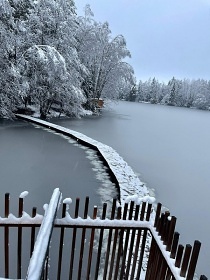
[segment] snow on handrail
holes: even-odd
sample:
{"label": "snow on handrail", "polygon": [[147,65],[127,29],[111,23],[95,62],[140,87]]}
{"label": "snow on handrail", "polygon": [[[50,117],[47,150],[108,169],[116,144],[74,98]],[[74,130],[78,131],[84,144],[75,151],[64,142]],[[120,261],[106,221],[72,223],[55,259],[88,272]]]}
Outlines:
{"label": "snow on handrail", "polygon": [[43,215],[38,214],[37,213],[35,217],[31,217],[28,213],[24,212],[23,212],[21,217],[19,218],[12,214],[9,214],[7,218],[0,217],[0,226],[11,225],[15,225],[19,224],[32,226],[30,225],[39,225],[41,224],[43,219]]}
{"label": "snow on handrail", "polygon": [[112,219],[114,220],[106,219],[103,220],[100,218],[93,219],[89,217],[86,219],[80,218],[82,217],[74,218],[69,217],[71,216],[67,216],[64,218],[55,220],[55,226],[64,226],[68,227],[69,226],[86,227],[105,228],[126,228],[126,229],[130,228],[134,228],[136,229],[141,228],[145,228],[149,229],[153,226],[153,222],[149,221],[142,221],[128,220],[124,220]]}
{"label": "snow on handrail", "polygon": [[58,209],[61,197],[61,193],[59,189],[57,187],[54,191],[52,196],[48,207],[45,213],[44,218],[39,231],[35,245],[34,249],[29,265],[26,279],[31,280],[36,280],[40,279],[46,256],[51,236],[54,224],[55,217]]}

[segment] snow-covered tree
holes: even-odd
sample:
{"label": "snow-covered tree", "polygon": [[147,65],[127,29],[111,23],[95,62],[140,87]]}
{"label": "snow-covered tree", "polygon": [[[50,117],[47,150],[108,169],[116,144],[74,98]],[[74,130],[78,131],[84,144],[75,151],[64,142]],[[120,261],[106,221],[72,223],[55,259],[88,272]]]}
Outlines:
{"label": "snow-covered tree", "polygon": [[194,98],[192,106],[197,108],[200,109],[204,109],[204,110],[208,109],[210,105],[209,101],[210,97],[210,93],[208,83],[206,80],[202,79],[200,79],[192,81],[192,90],[194,93]]}
{"label": "snow-covered tree", "polygon": [[[93,98],[108,98],[113,99],[119,97],[119,84],[123,85],[127,84],[133,84],[134,82],[133,70],[131,66],[123,60],[127,57],[130,57],[130,52],[127,50],[125,38],[121,35],[112,38],[108,23],[98,23],[93,20],[93,14],[88,4],[85,9],[85,16],[78,19],[80,27],[77,36],[78,44],[77,48],[80,60],[84,64],[88,71],[83,77],[82,83],[82,87],[87,98],[89,101]],[[121,78],[123,81],[121,84]]]}
{"label": "snow-covered tree", "polygon": [[144,101],[144,83],[140,80],[138,84],[137,90],[137,94],[136,101],[139,102]]}
{"label": "snow-covered tree", "polygon": [[61,54],[53,47],[48,46],[44,45],[35,45],[27,50],[24,55],[20,63],[22,72],[22,91],[30,92],[30,99],[34,104],[39,104],[40,112],[41,117],[45,119],[53,104],[58,104],[61,110],[69,115],[79,115],[81,110],[81,105],[85,100],[82,94],[82,92],[75,88],[70,82],[70,74],[68,73],[65,60]]}
{"label": "snow-covered tree", "polygon": [[[152,103],[156,103],[166,105],[178,106],[183,107],[196,107],[194,108],[209,110],[210,108],[210,82],[203,79],[191,80],[187,79],[179,80],[174,77],[167,84],[161,83],[155,78],[151,79],[151,78],[144,82],[140,80],[138,86],[136,102],[143,101]],[[127,100],[129,100],[129,96],[127,94]]]}
{"label": "snow-covered tree", "polygon": [[129,93],[127,95],[126,100],[129,101],[135,102],[137,97],[137,87],[135,84],[131,89]]}
{"label": "snow-covered tree", "polygon": [[75,10],[75,5],[73,0],[41,0],[36,3],[30,15],[29,23],[30,27],[30,39],[31,45],[37,44],[42,45],[48,45],[55,48],[65,59],[67,69],[70,74],[71,83],[75,87],[79,89],[81,81],[80,77],[82,72],[85,71],[85,67],[81,63],[77,53],[77,45],[76,34],[79,27]]}
{"label": "snow-covered tree", "polygon": [[145,92],[144,97],[144,101],[147,102],[151,102],[151,84],[152,80],[150,77],[148,80],[144,82],[144,94]]}
{"label": "snow-covered tree", "polygon": [[181,95],[180,102],[180,106],[187,107],[191,107],[193,103],[194,99],[194,96],[191,90],[191,81],[188,79],[182,79],[184,80],[180,81],[180,97]]}
{"label": "snow-covered tree", "polygon": [[0,117],[12,118],[17,105],[21,103],[21,94],[19,90],[18,79],[19,81],[19,72],[16,66],[15,67],[16,61],[16,49],[17,33],[18,33],[16,24],[15,23],[14,13],[15,11],[11,6],[9,0],[1,0],[0,3],[0,47],[1,45],[0,52],[0,62],[1,60],[0,67]]}
{"label": "snow-covered tree", "polygon": [[[167,86],[163,86],[163,87],[165,94],[162,99],[161,102],[161,104],[164,104],[172,106],[181,106],[182,102],[182,97],[180,93],[181,85],[181,81],[177,80],[174,76],[168,83]],[[163,89],[162,92],[163,94]]]}
{"label": "snow-covered tree", "polygon": [[159,102],[160,86],[160,85],[157,79],[155,79],[155,76],[152,80],[150,87],[150,102],[154,104],[157,104]]}
{"label": "snow-covered tree", "polygon": [[201,93],[197,94],[197,95],[193,103],[193,106],[199,109],[206,110],[209,106],[209,105],[206,98],[204,94],[200,94]]}
{"label": "snow-covered tree", "polygon": [[73,0],[0,0],[0,41],[1,45],[0,54],[1,63],[0,68],[0,116],[11,117],[20,106],[27,106],[29,102],[40,106],[41,115],[45,117],[54,102],[64,112],[74,116],[82,112],[82,105],[86,100],[81,92],[86,95],[87,99],[105,97],[113,99],[119,97],[123,92],[128,93],[135,83],[132,67],[123,59],[130,56],[124,37],[120,35],[112,39],[108,23],[101,24],[93,21],[91,9],[87,5],[85,16],[78,18],[76,14],[76,8]]}
{"label": "snow-covered tree", "polygon": [[[76,46],[77,42],[75,38],[76,31],[78,27],[77,18],[75,11],[74,1],[70,0],[41,0],[32,3],[25,24],[27,31],[27,36],[25,45],[25,49],[20,60],[20,64],[28,67],[22,67],[20,72],[24,74],[21,81],[22,91],[28,95],[24,100],[26,106],[28,101],[36,105],[38,103],[42,117],[45,117],[52,105],[55,101],[58,107],[64,112],[69,115],[77,115],[81,114],[81,104],[85,102],[85,98],[82,94],[80,87],[81,83],[81,72],[85,71],[85,67],[81,63],[78,57]],[[65,74],[62,78],[63,67],[65,63]],[[32,87],[33,83],[37,84],[37,88]],[[33,81],[33,75],[37,76]],[[52,79],[50,81],[50,75],[52,75]],[[31,71],[32,67],[34,72]]]}
{"label": "snow-covered tree", "polygon": [[175,106],[176,104],[176,99],[178,88],[176,79],[174,77],[169,81],[168,86],[170,90],[169,93],[168,101],[168,105]]}

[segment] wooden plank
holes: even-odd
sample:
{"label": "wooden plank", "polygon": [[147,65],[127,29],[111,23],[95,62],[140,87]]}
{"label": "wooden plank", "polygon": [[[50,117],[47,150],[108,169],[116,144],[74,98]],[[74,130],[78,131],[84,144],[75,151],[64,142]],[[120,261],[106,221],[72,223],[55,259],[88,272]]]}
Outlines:
{"label": "wooden plank", "polygon": [[[78,270],[78,278],[76,279],[80,280],[81,278],[82,269],[83,261],[84,249],[85,239],[86,231],[86,227],[83,227],[82,232],[81,242],[80,251],[79,263]],[[89,201],[89,197],[86,197],[84,213],[84,219],[87,219],[88,213]]]}
{"label": "wooden plank", "polygon": [[[129,253],[127,261],[127,267],[125,277],[125,279],[129,279],[129,276],[130,268],[134,266],[135,265],[136,267],[136,263],[132,262],[132,258],[134,246],[134,242],[136,235],[136,231],[134,228],[132,231],[130,243],[129,249],[128,251]],[[140,207],[139,205],[136,205],[135,213],[134,218],[135,222],[136,220],[137,222],[138,218]]]}
{"label": "wooden plank", "polygon": [[[124,228],[120,230],[119,234],[120,238],[119,239],[119,243],[117,255],[115,269],[114,275],[114,279],[117,279],[118,275],[118,273],[120,265],[121,258],[123,255],[123,241],[125,228]],[[128,208],[128,203],[125,203],[124,206],[123,213],[123,217],[122,217],[124,221],[126,220]],[[103,279],[105,280],[105,278]]]}
{"label": "wooden plank", "polygon": [[[145,252],[145,248],[147,237],[148,230],[146,229],[144,229],[143,232],[143,237],[141,247],[139,262],[138,262],[137,279],[141,278],[140,277],[141,271],[143,259],[144,253]],[[146,217],[146,221],[149,221],[152,207],[152,204],[148,204],[147,206]]]}
{"label": "wooden plank", "polygon": [[[32,253],[34,249],[35,239],[35,226],[32,225],[31,228],[31,236],[30,251],[30,258],[32,255]],[[37,208],[35,207],[33,207],[32,212],[32,218],[36,216],[37,210]]]}
{"label": "wooden plank", "polygon": [[164,244],[166,241],[166,239],[168,234],[169,226],[169,222],[168,217],[170,216],[170,212],[168,211],[166,211],[164,215],[164,223],[163,228],[161,234],[161,239],[163,242]]}
{"label": "wooden plank", "polygon": [[[130,229],[127,229],[126,231],[125,242],[124,240],[123,256],[121,266],[120,279],[123,279],[124,274],[125,276],[126,259],[128,251],[128,245],[130,237]],[[132,220],[134,206],[134,202],[132,200],[130,204],[129,215],[128,220]],[[130,265],[129,263],[128,265]]]}
{"label": "wooden plank", "polygon": [[182,264],[180,274],[180,276],[185,277],[186,275],[187,270],[189,262],[190,256],[192,250],[192,246],[189,244],[187,244],[185,248],[185,251]]}
{"label": "wooden plank", "polygon": [[166,249],[168,251],[172,250],[171,249],[172,244],[173,240],[174,233],[176,224],[176,218],[177,217],[173,216],[172,215],[169,229],[168,240],[167,238]]}
{"label": "wooden plank", "polygon": [[[142,229],[138,230],[137,231],[137,235],[136,239],[135,248],[133,259],[133,263],[135,263],[136,265],[137,262],[139,250],[141,250],[140,245],[141,236],[142,232]],[[143,221],[144,219],[146,208],[146,204],[144,201],[141,206],[140,217],[140,221]],[[133,266],[131,272],[131,279],[135,279],[134,278],[136,271],[137,266]]]}
{"label": "wooden plank", "polygon": [[[92,259],[93,246],[94,242],[95,229],[93,228],[91,231],[90,241],[89,250],[88,261],[87,270],[86,279],[89,280],[90,278],[91,265]],[[94,206],[93,215],[93,220],[96,219],[97,215],[97,208],[98,207]]]}
{"label": "wooden plank", "polygon": [[180,244],[178,247],[177,253],[175,261],[175,266],[180,268],[181,263],[184,249],[184,246]]}
{"label": "wooden plank", "polygon": [[[77,230],[76,226],[73,230],[72,242],[71,249],[70,265],[69,274],[69,280],[72,280],[73,270],[74,266],[73,268],[74,260],[75,252],[76,238],[77,234]],[[77,218],[78,218],[79,208],[80,199],[78,198],[77,197],[76,201],[74,217]]]}
{"label": "wooden plank", "polygon": [[[99,279],[98,278],[99,269],[101,256],[102,245],[103,239],[104,230],[103,227],[100,231],[99,242],[98,246],[97,259],[95,271],[95,280]],[[103,206],[102,216],[102,220],[105,220],[106,217],[107,203],[104,203]]]}
{"label": "wooden plank", "polygon": [[192,280],[195,272],[197,262],[199,253],[200,252],[201,242],[197,240],[194,243],[194,244],[191,257],[188,271],[187,275],[186,280]]}
{"label": "wooden plank", "polygon": [[[110,264],[109,271],[109,275],[108,279],[110,280],[112,279],[113,269],[115,262],[115,257],[117,242],[119,234],[119,233],[118,229],[115,229],[114,234],[114,238],[112,244],[112,251]],[[117,218],[119,221],[121,218],[121,207],[118,207]],[[122,246],[121,245],[118,241],[118,246]]]}
{"label": "wooden plank", "polygon": [[[10,227],[6,226],[4,228],[4,253],[5,269],[5,278],[9,278],[9,228]],[[8,218],[9,212],[9,203],[10,195],[11,194],[7,193],[5,195],[5,218]]]}
{"label": "wooden plank", "polygon": [[[109,232],[107,243],[106,255],[104,269],[103,280],[106,280],[107,270],[108,272],[109,257],[111,244],[112,236],[113,229],[110,229]],[[113,199],[112,208],[111,215],[110,219],[113,220],[115,216],[116,204],[116,199]]]}
{"label": "wooden plank", "polygon": [[177,232],[175,232],[174,235],[172,246],[170,257],[174,259],[175,259],[177,249],[178,245],[179,237],[180,234]]}
{"label": "wooden plank", "polygon": [[[57,280],[60,280],[61,274],[62,259],[63,251],[64,236],[64,232],[65,228],[62,227],[60,233],[59,251],[58,260],[58,265],[57,276]],[[64,218],[66,214],[66,203],[63,203],[62,212],[62,218]]]}
{"label": "wooden plank", "polygon": [[160,203],[157,204],[156,214],[155,218],[154,227],[157,227],[157,224],[160,216],[162,204]]}
{"label": "wooden plank", "polygon": [[164,279],[165,279],[166,274],[168,267],[168,266],[163,256],[162,258],[162,262],[159,270],[158,277],[157,278],[161,280]]}
{"label": "wooden plank", "polygon": [[[17,253],[17,278],[20,279],[21,277],[22,258],[22,227],[20,226],[18,226],[18,236]],[[22,217],[23,209],[23,198],[19,197],[19,205],[18,216],[19,218]]]}

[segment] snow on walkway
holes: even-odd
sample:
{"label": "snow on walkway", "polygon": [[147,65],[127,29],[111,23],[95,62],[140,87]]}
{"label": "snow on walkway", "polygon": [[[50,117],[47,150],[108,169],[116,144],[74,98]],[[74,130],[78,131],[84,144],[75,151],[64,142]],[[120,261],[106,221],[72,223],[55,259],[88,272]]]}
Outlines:
{"label": "snow on walkway", "polygon": [[[139,179],[128,164],[124,161],[114,149],[83,134],[43,120],[37,119],[36,118],[18,114],[17,117],[21,119],[27,120],[66,135],[72,137],[78,141],[80,140],[88,144],[93,148],[98,151],[107,163],[119,183],[121,199],[122,204],[130,202],[131,200],[138,204],[139,204],[143,201],[150,203],[154,203],[155,199],[154,197],[149,196],[149,192],[145,185]],[[174,275],[178,279],[185,279],[182,277],[180,277],[180,269],[175,267],[174,262],[170,257],[169,252],[166,251],[166,247],[163,243],[160,237],[156,231],[153,226],[154,212],[149,222],[147,221],[139,222],[139,225],[149,229],[152,233],[165,259]],[[72,219],[66,212],[66,217],[62,219],[58,219],[56,222],[59,224],[70,222],[74,224],[83,224],[92,225],[93,223],[99,225],[108,225],[113,223],[117,226],[122,226],[124,222],[123,220],[111,220],[113,221],[97,219],[93,220],[89,218],[85,220],[80,218],[76,219]],[[134,226],[135,221],[126,221],[126,226]],[[19,218],[19,222],[21,223],[21,219],[25,220],[29,217],[25,212],[23,217]],[[147,256],[144,256],[143,267],[146,266],[147,260]],[[141,280],[145,278],[145,270],[142,270]],[[71,203],[71,199],[67,199],[62,202],[69,204]],[[20,197],[24,197],[29,193],[24,192],[20,194]],[[13,221],[18,219],[12,216],[9,220]],[[147,245],[151,241],[149,236],[147,236]],[[40,215],[36,217],[36,221],[39,221],[41,217]],[[35,264],[32,265],[32,270],[35,270]],[[2,218],[0,218],[0,223],[3,222]]]}
{"label": "snow on walkway", "polygon": [[119,184],[120,191],[120,195],[121,203],[124,204],[124,202],[128,200],[128,197],[136,199],[138,197],[142,198],[145,197],[145,201],[154,202],[154,198],[149,197],[149,192],[144,183],[142,183],[138,177],[131,168],[115,150],[108,146],[85,135],[81,133],[75,131],[52,123],[32,117],[24,115],[18,114],[16,116],[21,119],[27,120],[64,134],[77,139],[77,141],[83,141],[91,146],[97,150],[98,150],[101,155],[107,163],[110,169],[115,176]]}

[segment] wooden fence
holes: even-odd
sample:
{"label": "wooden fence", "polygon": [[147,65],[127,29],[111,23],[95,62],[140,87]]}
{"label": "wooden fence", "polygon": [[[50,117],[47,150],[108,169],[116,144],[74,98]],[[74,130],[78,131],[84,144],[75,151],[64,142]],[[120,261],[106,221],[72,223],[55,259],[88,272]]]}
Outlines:
{"label": "wooden fence", "polygon": [[[161,204],[157,204],[155,216],[153,205],[144,202],[140,205],[136,205],[133,201],[119,208],[114,198],[111,209],[107,209],[107,203],[103,204],[102,208],[94,207],[92,214],[89,214],[89,200],[87,196],[83,210],[83,217],[78,216],[81,207],[79,198],[75,203],[74,214],[70,213],[69,200],[65,200],[62,204],[62,211],[58,211],[61,194],[59,189],[55,189],[50,202],[43,216],[37,215],[35,207],[30,216],[23,212],[23,197],[19,197],[19,209],[17,218],[9,214],[9,194],[5,194],[5,209],[4,218],[0,218],[0,231],[1,242],[0,246],[2,254],[0,258],[0,277],[20,279],[101,279],[142,279],[151,280],[185,279],[189,280],[193,279],[201,243],[196,240],[193,246],[188,244],[184,247],[178,243],[179,235],[175,230],[176,218],[168,212],[162,213]],[[203,274],[199,280],[207,279]]]}

